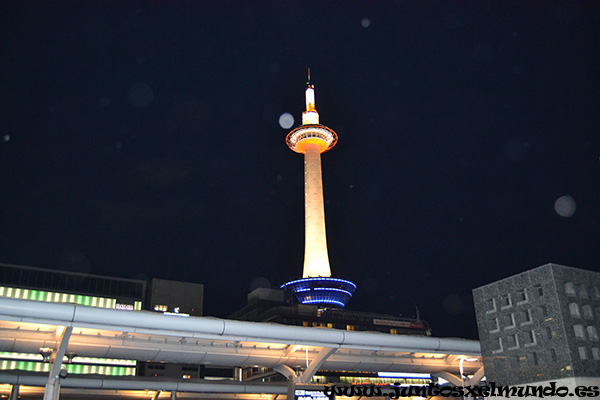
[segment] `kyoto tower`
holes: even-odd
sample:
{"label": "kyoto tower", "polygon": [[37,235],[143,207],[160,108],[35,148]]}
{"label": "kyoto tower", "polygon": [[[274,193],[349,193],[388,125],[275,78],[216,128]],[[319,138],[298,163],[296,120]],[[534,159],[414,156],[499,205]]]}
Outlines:
{"label": "kyoto tower", "polygon": [[302,279],[291,281],[280,287],[293,292],[300,303],[334,307],[344,307],[352,296],[356,288],[355,284],[346,280],[331,277],[331,273],[326,240],[321,162],[320,155],[334,147],[338,139],[337,134],[331,129],[319,123],[319,114],[316,112],[314,86],[310,83],[310,69],[305,93],[306,109],[302,116],[302,125],[292,130],[286,137],[286,144],[295,152],[304,154],[305,244],[305,251],[303,273]]}

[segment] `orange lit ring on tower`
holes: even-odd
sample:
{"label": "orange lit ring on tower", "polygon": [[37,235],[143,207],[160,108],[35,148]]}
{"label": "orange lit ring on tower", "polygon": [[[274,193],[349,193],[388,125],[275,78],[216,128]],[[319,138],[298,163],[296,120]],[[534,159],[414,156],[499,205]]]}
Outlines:
{"label": "orange lit ring on tower", "polygon": [[289,133],[286,138],[286,142],[289,148],[298,153],[304,153],[304,146],[309,143],[315,143],[319,145],[321,153],[328,151],[335,146],[338,140],[337,134],[331,129],[323,125],[318,125],[314,124],[312,125],[302,125],[296,128]]}

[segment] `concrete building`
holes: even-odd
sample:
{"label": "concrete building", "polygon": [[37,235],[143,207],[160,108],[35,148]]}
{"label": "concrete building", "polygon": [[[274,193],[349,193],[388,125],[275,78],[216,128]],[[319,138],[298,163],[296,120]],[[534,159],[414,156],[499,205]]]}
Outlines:
{"label": "concrete building", "polygon": [[554,264],[548,264],[472,290],[487,381],[501,385],[546,384],[551,381],[573,388],[578,385],[600,385],[600,273]]}

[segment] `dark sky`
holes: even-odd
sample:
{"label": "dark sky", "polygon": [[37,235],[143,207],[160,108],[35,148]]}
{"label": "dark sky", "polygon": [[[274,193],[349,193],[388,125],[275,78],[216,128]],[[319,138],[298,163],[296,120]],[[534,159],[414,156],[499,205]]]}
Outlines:
{"label": "dark sky", "polygon": [[246,292],[260,284],[276,286],[301,276],[304,234],[302,157],[288,149],[278,120],[281,113],[292,113],[298,125],[303,108],[307,66],[311,68],[320,120],[339,134],[339,145],[322,157],[329,252],[333,274],[357,282],[358,290],[347,308],[412,316],[417,305],[436,335],[477,338],[471,289],[549,262],[600,271],[600,57],[600,2],[489,1],[267,2],[16,2],[0,5],[0,113],[0,262],[136,278],[155,277],[205,283],[205,314],[224,316],[245,304]]}

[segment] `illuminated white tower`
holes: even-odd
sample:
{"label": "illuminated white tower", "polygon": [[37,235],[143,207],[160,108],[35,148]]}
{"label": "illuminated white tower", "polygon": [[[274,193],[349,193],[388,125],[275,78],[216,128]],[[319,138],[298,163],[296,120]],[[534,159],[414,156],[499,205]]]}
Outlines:
{"label": "illuminated white tower", "polygon": [[320,155],[334,147],[338,138],[336,133],[331,129],[319,123],[319,115],[315,107],[315,98],[314,87],[310,82],[310,69],[309,79],[305,93],[306,107],[302,117],[302,125],[292,130],[286,138],[287,145],[295,152],[304,154],[305,242],[305,251],[303,273],[302,279],[289,282],[281,286],[293,292],[302,304],[318,304],[342,307],[349,301],[356,287],[352,282],[343,279],[331,278],[331,272],[327,248],[324,209],[322,175]]}

